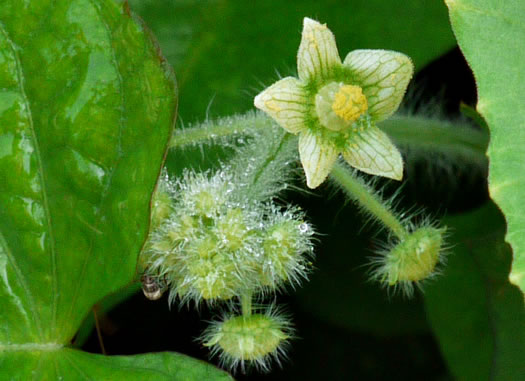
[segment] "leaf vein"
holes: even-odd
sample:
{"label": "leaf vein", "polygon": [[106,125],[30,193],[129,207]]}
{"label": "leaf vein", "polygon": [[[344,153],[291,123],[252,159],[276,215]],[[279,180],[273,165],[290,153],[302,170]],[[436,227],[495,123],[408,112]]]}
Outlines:
{"label": "leaf vein", "polygon": [[[121,115],[118,126],[119,130],[118,139],[118,161],[122,155],[122,135],[124,115],[124,111],[125,104],[124,99],[123,82],[116,58],[115,50],[112,43],[112,35],[111,30],[107,22],[102,15],[97,5],[93,0],[89,0],[89,2],[95,10],[99,18],[106,29],[108,40],[112,49],[113,63],[116,69],[118,80],[121,99],[121,104],[120,111]],[[78,279],[78,285],[72,298],[70,308],[68,315],[70,318],[73,314],[75,305],[81,290],[84,284],[83,282],[86,273],[86,269],[93,251],[92,250],[93,246],[91,242],[90,249],[84,259]],[[112,167],[109,174],[104,188],[101,197],[98,210],[101,210],[100,206],[102,205],[109,192],[109,189],[117,166],[116,163]],[[99,231],[98,226],[101,220],[102,211],[100,214],[95,229]]]}
{"label": "leaf vein", "polygon": [[[0,23],[0,29],[6,39],[9,47],[12,51],[15,60],[19,90],[24,101],[26,110],[28,117],[31,132],[35,147],[35,151],[39,168],[39,174],[41,186],[41,190],[48,227],[51,255],[51,261],[53,277],[52,286],[54,294],[53,303],[53,311],[52,326],[55,321],[57,289],[56,280],[56,259],[53,233],[46,190],[46,184],[39,144],[33,122],[30,105],[24,90],[23,81],[23,72],[19,58],[15,47],[7,32]],[[15,271],[15,273],[28,297],[29,305],[32,311],[38,332],[41,340],[44,340],[40,314],[37,312],[34,298],[24,275],[19,268],[16,262],[16,258],[7,246],[4,236],[2,235],[2,244]]]}

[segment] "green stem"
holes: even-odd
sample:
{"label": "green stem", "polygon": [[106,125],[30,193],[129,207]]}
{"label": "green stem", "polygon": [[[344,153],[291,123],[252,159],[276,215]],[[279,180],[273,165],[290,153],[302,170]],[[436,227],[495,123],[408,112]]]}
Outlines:
{"label": "green stem", "polygon": [[251,316],[252,310],[252,293],[251,291],[247,291],[241,295],[241,301],[242,315],[246,317],[247,317]]}
{"label": "green stem", "polygon": [[342,164],[336,163],[331,171],[330,176],[347,194],[350,198],[358,203],[360,207],[369,213],[389,229],[400,239],[404,238],[408,233],[400,221],[383,202],[380,197],[371,191],[367,185],[360,179],[356,177]]}
{"label": "green stem", "polygon": [[272,125],[272,120],[262,114],[256,113],[249,113],[244,115],[223,118],[212,122],[206,122],[195,127],[187,128],[176,130],[170,144],[170,148],[174,149],[189,146],[212,142],[218,139],[237,135],[246,134],[251,131],[268,127]]}
{"label": "green stem", "polygon": [[487,158],[485,154],[488,145],[489,137],[487,131],[476,129],[469,125],[456,123],[416,116],[394,116],[377,125],[386,133],[399,145],[404,145],[413,148],[419,149],[426,154],[432,152],[442,153],[449,156],[460,156],[465,158],[470,162],[474,162],[483,165],[487,165]]}
{"label": "green stem", "polygon": [[[454,156],[460,155],[469,161],[482,165],[486,165],[487,159],[485,154],[489,138],[487,131],[474,129],[470,125],[454,123],[440,120],[417,116],[393,116],[380,123],[379,127],[389,135],[397,144],[419,149],[424,153],[436,152]],[[179,148],[213,142],[221,138],[227,138],[237,135],[248,134],[252,131],[267,128],[273,125],[273,121],[264,114],[251,112],[244,115],[223,118],[215,121],[206,122],[194,127],[176,130],[170,144],[170,148]]]}
{"label": "green stem", "polygon": [[283,149],[288,141],[292,138],[293,135],[287,133],[285,134],[284,134],[278,146],[274,152],[268,156],[255,175],[253,180],[253,184],[256,184],[260,177],[263,173],[275,159]]}

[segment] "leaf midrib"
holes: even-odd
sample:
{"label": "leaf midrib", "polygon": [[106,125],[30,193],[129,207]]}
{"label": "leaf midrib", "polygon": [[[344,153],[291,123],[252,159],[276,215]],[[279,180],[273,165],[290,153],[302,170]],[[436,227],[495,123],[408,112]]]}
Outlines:
{"label": "leaf midrib", "polygon": [[47,343],[33,343],[11,344],[4,344],[0,343],[0,353],[5,352],[34,352],[53,351],[57,351],[63,349],[64,345],[60,343],[52,342]]}

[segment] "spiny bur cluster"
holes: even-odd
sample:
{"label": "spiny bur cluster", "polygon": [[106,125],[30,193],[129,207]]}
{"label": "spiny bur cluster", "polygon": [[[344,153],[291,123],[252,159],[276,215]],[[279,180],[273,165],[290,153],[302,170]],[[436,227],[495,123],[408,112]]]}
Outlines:
{"label": "spiny bur cluster", "polygon": [[[279,179],[287,179],[289,174],[280,172],[276,177],[275,163],[287,163],[294,159],[287,147],[285,134],[269,130],[263,134],[273,135],[260,140],[264,142],[239,148],[236,158],[216,171],[200,172],[187,171],[176,182],[164,174],[152,202],[152,231],[141,258],[150,290],[157,285],[169,291],[169,303],[179,300],[183,304],[206,302],[211,307],[222,306],[229,310],[221,320],[213,322],[200,338],[203,345],[210,347],[212,355],[218,355],[222,364],[234,370],[239,367],[242,371],[252,367],[265,371],[269,370],[269,360],[277,360],[284,355],[284,349],[293,331],[286,315],[273,305],[252,307],[252,299],[262,300],[289,285],[296,286],[307,277],[311,267],[313,228],[305,219],[302,211],[298,207],[277,205],[274,200],[277,192],[287,187]],[[272,157],[273,161],[265,160],[266,155]]]}
{"label": "spiny bur cluster", "polygon": [[238,191],[234,176],[226,168],[213,174],[187,172],[179,182],[173,183],[166,179],[166,188],[171,189],[173,204],[169,217],[152,235],[146,255],[148,271],[165,281],[170,290],[170,302],[177,297],[184,302],[190,302],[228,300],[249,290],[254,293],[276,291],[286,283],[296,284],[307,276],[309,258],[312,252],[311,238],[313,231],[300,210],[293,207],[281,208],[274,204],[253,202]]}

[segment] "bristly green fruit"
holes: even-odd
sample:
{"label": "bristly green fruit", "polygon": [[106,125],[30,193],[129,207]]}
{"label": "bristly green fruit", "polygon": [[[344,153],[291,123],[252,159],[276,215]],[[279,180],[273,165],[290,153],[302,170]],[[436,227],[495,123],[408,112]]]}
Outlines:
{"label": "bristly green fruit", "polygon": [[417,229],[403,238],[394,246],[389,250],[382,252],[380,258],[375,260],[376,267],[373,269],[372,278],[379,281],[385,286],[401,290],[407,297],[413,294],[414,286],[419,286],[422,281],[429,279],[439,273],[438,268],[438,264],[444,261],[443,249],[445,228],[437,228],[426,226]]}
{"label": "bristly green fruit", "polygon": [[289,283],[293,285],[299,285],[302,279],[305,279],[310,269],[308,259],[313,256],[313,248],[309,238],[313,233],[311,226],[304,221],[301,214],[292,208],[283,213],[273,213],[273,221],[269,221],[267,229],[264,231],[263,236],[262,246],[264,254],[261,268],[261,284],[266,287],[273,288]]}
{"label": "bristly green fruit", "polygon": [[240,368],[243,372],[252,367],[264,371],[268,371],[272,360],[279,363],[281,358],[285,356],[285,349],[288,341],[293,335],[293,330],[287,318],[273,307],[268,307],[265,312],[238,316],[228,316],[222,321],[215,321],[205,330],[200,339],[204,345],[211,348],[212,356],[218,355],[223,366],[233,370]]}

